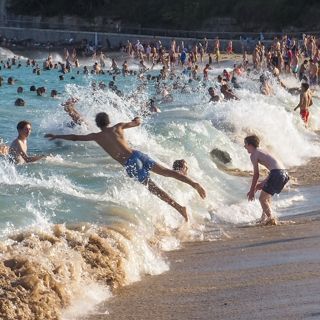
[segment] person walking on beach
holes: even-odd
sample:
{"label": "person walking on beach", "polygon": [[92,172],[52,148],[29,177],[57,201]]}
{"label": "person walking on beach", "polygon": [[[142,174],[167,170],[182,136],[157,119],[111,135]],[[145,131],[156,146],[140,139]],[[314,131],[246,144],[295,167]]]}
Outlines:
{"label": "person walking on beach", "polygon": [[32,126],[30,122],[24,120],[22,121],[21,121],[17,124],[18,136],[11,144],[10,148],[9,149],[9,154],[11,161],[15,163],[16,164],[20,164],[38,161],[46,156],[42,155],[28,156],[27,151],[27,141],[31,133]]}
{"label": "person walking on beach", "polygon": [[313,105],[312,94],[310,89],[309,88],[309,84],[307,83],[302,83],[301,86],[301,91],[299,104],[295,107],[294,111],[296,111],[299,107],[300,109],[300,115],[306,126],[308,125],[309,115],[309,107]]}
{"label": "person walking on beach", "polygon": [[[248,201],[253,201],[255,194],[258,190],[261,190],[259,199],[262,209],[262,214],[259,222],[262,224],[276,224],[276,221],[272,214],[271,204],[272,202],[272,197],[275,193],[279,194],[289,180],[289,176],[282,163],[267,152],[262,150],[259,148],[260,140],[256,135],[246,136],[244,140],[244,147],[250,155],[250,159],[252,163],[254,172],[250,189],[247,195]],[[265,166],[269,170],[269,174],[266,179],[258,183],[259,175],[259,164]]]}
{"label": "person walking on beach", "polygon": [[174,178],[192,186],[199,194],[203,200],[206,196],[206,192],[200,184],[183,175],[176,171],[164,167],[153,160],[147,155],[139,151],[130,148],[124,136],[124,130],[127,129],[139,126],[141,123],[139,117],[134,118],[131,122],[123,123],[118,123],[113,126],[109,126],[110,124],[109,116],[105,112],[101,112],[96,115],[95,121],[101,131],[97,133],[92,133],[85,135],[61,135],[47,134],[44,136],[50,140],[61,139],[75,141],[94,141],[106,151],[111,157],[124,166],[128,175],[148,187],[149,191],[154,194],[177,210],[182,215],[187,222],[188,220],[187,209],[179,204],[164,191],[157,186],[149,177],[149,171],[151,171],[162,176]]}

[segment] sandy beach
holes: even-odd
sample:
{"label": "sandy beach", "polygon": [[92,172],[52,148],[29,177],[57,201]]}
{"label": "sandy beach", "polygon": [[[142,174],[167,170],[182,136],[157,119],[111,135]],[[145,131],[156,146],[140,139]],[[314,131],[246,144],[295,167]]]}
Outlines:
{"label": "sandy beach", "polygon": [[[174,320],[197,319],[201,320],[210,319],[274,319],[320,319],[320,301],[320,249],[319,245],[320,233],[320,212],[313,212],[308,214],[285,218],[278,226],[238,226],[226,225],[220,226],[224,234],[223,238],[217,241],[184,243],[181,250],[173,251],[166,254],[170,264],[170,270],[158,276],[146,277],[141,281],[115,291],[113,298],[99,307],[100,314],[95,313],[84,319],[105,320],[111,319],[122,320],[170,319]],[[299,185],[319,184],[320,180],[319,159],[313,158],[307,165],[290,169],[291,178]]]}
{"label": "sandy beach", "polygon": [[320,315],[319,301],[320,297],[320,249],[319,245],[320,231],[320,224],[319,215],[315,213],[308,216],[301,216],[276,227],[244,227],[232,228],[226,231],[229,237],[215,242],[205,242],[187,243],[181,250],[169,252],[167,256],[171,263],[170,270],[166,273],[158,276],[148,277],[137,283],[120,289],[113,298],[100,307],[102,314],[106,309],[111,314],[91,315],[87,319],[103,320],[112,319],[204,319],[319,319]]}
{"label": "sandy beach", "polygon": [[[46,139],[35,139],[57,128],[69,130],[70,113],[66,114],[58,100],[37,96],[26,91],[25,96],[35,132],[33,137],[34,151],[43,151],[51,157],[39,165],[17,171],[4,163],[1,168],[3,175],[0,197],[2,201],[2,229],[9,234],[8,221],[17,221],[13,229],[18,231],[21,226],[27,229],[1,247],[3,258],[0,280],[0,303],[0,319],[25,320],[60,319],[60,311],[73,304],[81,310],[70,311],[68,320],[79,319],[78,314],[85,315],[88,309],[100,303],[94,312],[81,318],[85,320],[132,319],[177,319],[320,319],[320,263],[319,231],[320,223],[318,196],[304,197],[300,191],[305,186],[320,186],[320,158],[313,158],[304,165],[290,168],[290,187],[298,192],[283,207],[295,209],[295,200],[309,204],[316,198],[315,206],[300,212],[315,211],[298,216],[286,217],[276,226],[241,225],[210,222],[203,238],[215,241],[183,242],[179,250],[163,252],[153,243],[155,231],[160,233],[159,239],[170,249],[175,233],[180,222],[176,223],[168,214],[167,204],[154,201],[118,176],[118,167],[108,163],[93,146],[50,145]],[[190,176],[195,176],[207,189],[207,202],[203,205],[181,188],[177,194],[182,203],[191,204],[193,218],[205,223],[210,208],[228,207],[231,219],[224,221],[250,221],[257,213],[257,207],[249,208],[250,218],[242,220],[242,205],[247,206],[245,192],[240,192],[233,198],[233,191],[243,182],[244,189],[250,185],[253,173],[224,165],[213,166],[208,151],[217,144],[231,154],[246,152],[232,132],[225,132],[225,128],[235,128],[235,133],[243,132],[252,127],[254,132],[261,128],[273,128],[260,133],[277,150],[284,150],[282,154],[287,163],[301,163],[315,150],[304,132],[292,126],[281,143],[271,133],[281,132],[284,123],[292,120],[291,114],[283,111],[288,102],[274,95],[271,100],[250,89],[256,86],[256,80],[248,78],[239,92],[240,101],[224,102],[214,110],[207,100],[207,88],[193,83],[189,86],[190,92],[177,92],[178,103],[162,103],[162,92],[156,95],[162,110],[161,116],[152,118],[152,130],[147,126],[135,136],[133,145],[144,146],[157,157],[172,162],[176,155],[185,155],[192,168]],[[103,109],[117,119],[131,119],[132,113],[139,114],[153,90],[152,81],[140,97],[140,80],[129,76],[116,81],[125,94],[132,89],[133,94],[124,97],[115,90],[96,90],[98,81],[88,84],[88,79],[102,80],[99,75],[82,76],[82,71],[73,69],[63,81],[54,73],[39,72],[39,78],[22,66],[22,74],[17,73],[17,83],[23,79],[38,86],[48,84],[48,91],[55,87],[63,99],[67,95],[80,97],[77,106],[86,119],[94,119],[92,115]],[[3,126],[2,136],[9,140],[16,125],[10,120],[22,118],[20,109],[8,109],[14,102],[17,92],[16,87],[6,86],[4,111]],[[231,61],[240,62],[243,56],[222,54],[219,64],[213,67],[212,76],[231,65]],[[119,64],[129,56],[120,52],[107,53],[108,58],[116,57]],[[142,280],[127,286],[122,286],[126,279],[138,279],[142,273]],[[139,69],[138,61],[129,58],[132,71]],[[247,168],[245,164],[249,159],[239,157],[239,168]],[[112,289],[113,297],[107,301],[106,284]],[[88,65],[93,65],[92,56],[79,61]],[[103,74],[106,88],[113,75]],[[265,104],[272,110],[270,119],[265,116]],[[63,223],[74,225],[78,227],[68,229]],[[253,116],[250,120],[244,116],[252,112]],[[41,232],[33,231],[35,223]],[[49,108],[43,111],[44,100]],[[6,76],[14,74],[8,68]],[[296,161],[289,161],[290,153]],[[190,232],[198,232],[191,225]],[[229,174],[221,176],[219,170]],[[290,103],[297,98],[289,97]],[[5,131],[8,122],[9,134]],[[46,57],[39,51],[39,57]],[[319,151],[311,154],[319,156]],[[157,276],[148,275],[163,273]]]}

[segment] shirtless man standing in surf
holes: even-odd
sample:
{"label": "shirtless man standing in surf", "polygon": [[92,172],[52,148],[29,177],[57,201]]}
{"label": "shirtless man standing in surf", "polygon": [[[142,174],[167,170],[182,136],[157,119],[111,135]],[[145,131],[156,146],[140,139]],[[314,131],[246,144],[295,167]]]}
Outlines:
{"label": "shirtless man standing in surf", "polygon": [[94,141],[108,153],[111,157],[124,166],[128,175],[148,187],[149,191],[154,194],[177,210],[182,215],[187,222],[188,220],[187,209],[179,204],[164,191],[157,186],[149,177],[149,171],[151,171],[162,176],[174,178],[192,186],[199,194],[201,198],[206,198],[206,193],[204,189],[200,184],[195,182],[188,177],[176,171],[164,167],[153,160],[141,152],[130,148],[124,136],[124,130],[127,129],[139,126],[141,122],[139,117],[134,118],[131,122],[123,123],[118,123],[114,126],[110,126],[110,121],[108,115],[103,112],[96,114],[96,123],[101,131],[97,133],[91,133],[87,135],[76,135],[72,134],[68,135],[62,135],[46,134],[45,137],[51,140],[60,139],[75,141]]}
{"label": "shirtless man standing in surf", "polygon": [[[262,215],[259,222],[262,224],[270,224],[275,225],[276,221],[272,214],[271,204],[272,200],[272,196],[276,193],[279,194],[289,180],[289,176],[282,163],[266,152],[259,148],[260,139],[255,135],[247,136],[244,140],[244,146],[250,155],[250,158],[253,166],[254,172],[250,189],[247,195],[249,201],[254,201],[255,191],[261,190],[259,199],[262,209]],[[269,174],[266,179],[258,183],[259,175],[259,164],[264,166],[269,170]]]}
{"label": "shirtless man standing in surf", "polygon": [[309,113],[309,107],[313,105],[312,94],[310,89],[309,88],[309,84],[305,83],[302,83],[301,86],[301,91],[299,104],[295,107],[294,111],[296,111],[299,107],[300,109],[300,115],[306,126],[308,125]]}

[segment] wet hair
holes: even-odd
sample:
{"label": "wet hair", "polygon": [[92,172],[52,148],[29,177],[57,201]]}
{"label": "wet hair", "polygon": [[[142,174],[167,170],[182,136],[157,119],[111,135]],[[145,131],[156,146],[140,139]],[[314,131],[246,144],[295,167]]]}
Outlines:
{"label": "wet hair", "polygon": [[258,148],[260,143],[260,139],[255,135],[250,135],[252,136],[248,136],[243,140],[249,145],[251,145],[255,147],[256,148]]}
{"label": "wet hair", "polygon": [[95,119],[96,123],[97,126],[101,129],[108,126],[110,123],[109,117],[105,112],[101,112],[97,114]]}
{"label": "wet hair", "polygon": [[41,96],[43,92],[41,88],[42,87],[40,87],[36,89],[37,95],[37,96]]}
{"label": "wet hair", "polygon": [[36,91],[36,88],[33,84],[30,88],[30,91]]}
{"label": "wet hair", "polygon": [[263,83],[267,80],[266,79],[265,75],[261,75],[259,79],[261,83]]}
{"label": "wet hair", "polygon": [[225,90],[226,92],[228,90],[228,86],[229,85],[225,84],[221,86],[220,90],[221,92]]}
{"label": "wet hair", "polygon": [[56,95],[58,94],[57,90],[53,89],[52,91],[51,89],[51,95],[50,93],[51,97],[57,96]]}
{"label": "wet hair", "polygon": [[15,100],[15,106],[25,106],[25,101],[21,98],[19,98]]}
{"label": "wet hair", "polygon": [[29,121],[23,120],[24,121],[20,121],[17,125],[17,129],[18,131],[24,129],[25,126],[29,124],[31,127],[31,123]]}
{"label": "wet hair", "polygon": [[178,171],[180,171],[182,168],[183,170],[183,168],[186,163],[187,162],[183,159],[179,160],[175,160],[173,163],[173,170]]}
{"label": "wet hair", "polygon": [[301,85],[305,90],[305,91],[309,89],[309,84],[307,83],[302,83]]}
{"label": "wet hair", "polygon": [[19,86],[17,89],[17,93],[22,93],[23,91],[23,87]]}

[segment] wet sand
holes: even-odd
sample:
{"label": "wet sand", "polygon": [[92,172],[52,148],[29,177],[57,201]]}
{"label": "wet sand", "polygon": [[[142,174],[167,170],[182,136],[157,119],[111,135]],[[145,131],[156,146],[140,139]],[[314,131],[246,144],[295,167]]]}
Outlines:
{"label": "wet sand", "polygon": [[235,319],[239,320],[260,319],[320,319],[320,245],[320,215],[315,213],[310,215],[295,217],[295,221],[274,227],[263,227],[259,226],[230,228],[226,233],[231,237],[212,242],[204,242],[186,243],[181,250],[170,252],[167,255],[171,263],[170,270],[160,276],[145,277],[142,281],[120,289],[113,298],[101,306],[101,313],[108,309],[109,315],[90,315],[89,319],[102,320],[115,319],[137,319],[141,320],[174,319],[178,320],[193,319]]}
{"label": "wet sand", "polygon": [[320,184],[320,158],[312,158],[304,165],[290,168],[289,172],[291,179],[294,184],[305,186],[310,185],[316,185]]}

